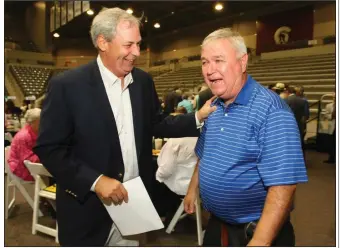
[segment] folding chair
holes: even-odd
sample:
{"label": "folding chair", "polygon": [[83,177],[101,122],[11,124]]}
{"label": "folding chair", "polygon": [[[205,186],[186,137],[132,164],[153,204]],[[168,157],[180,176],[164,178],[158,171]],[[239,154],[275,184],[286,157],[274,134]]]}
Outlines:
{"label": "folding chair", "polygon": [[32,230],[32,234],[36,234],[37,231],[41,232],[54,237],[56,242],[59,243],[58,238],[58,227],[57,223],[55,229],[43,225],[38,223],[38,214],[39,208],[40,198],[46,198],[51,204],[56,211],[56,206],[55,202],[56,198],[56,193],[54,192],[46,191],[47,186],[43,179],[47,177],[52,177],[52,176],[41,163],[33,163],[29,161],[25,160],[24,162],[26,166],[29,170],[31,174],[35,179],[35,185],[34,206],[33,211]]}
{"label": "folding chair", "polygon": [[[10,151],[10,146],[9,146],[5,148],[5,174],[7,174],[5,182],[5,219],[9,219],[8,218],[15,205],[16,198],[15,197],[16,191],[15,189],[17,188],[24,198],[28,203],[33,210],[34,208],[33,200],[32,198],[29,194],[24,186],[24,185],[33,184],[34,182],[25,181],[13,174],[10,169],[8,164],[8,160]],[[12,195],[13,193],[10,203],[9,200],[10,187],[12,187]],[[43,217],[43,214],[39,209],[39,215]]]}
{"label": "folding chair", "polygon": [[[200,200],[199,196],[198,196],[195,203],[196,211],[196,222],[197,228],[198,244],[200,247],[203,243],[203,237],[202,222],[201,207]],[[184,211],[184,198],[172,219],[166,230],[166,233],[171,234],[171,233],[174,229],[178,221],[179,221],[188,215],[186,214],[188,213],[183,213]]]}

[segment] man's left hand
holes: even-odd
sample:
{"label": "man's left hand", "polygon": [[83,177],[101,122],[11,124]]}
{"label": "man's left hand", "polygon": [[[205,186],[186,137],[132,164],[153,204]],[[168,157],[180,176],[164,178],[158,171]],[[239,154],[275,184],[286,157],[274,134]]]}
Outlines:
{"label": "man's left hand", "polygon": [[203,122],[210,114],[210,113],[214,112],[217,108],[216,106],[211,106],[211,103],[215,100],[216,96],[214,96],[208,100],[197,113],[197,117],[199,121],[199,122]]}

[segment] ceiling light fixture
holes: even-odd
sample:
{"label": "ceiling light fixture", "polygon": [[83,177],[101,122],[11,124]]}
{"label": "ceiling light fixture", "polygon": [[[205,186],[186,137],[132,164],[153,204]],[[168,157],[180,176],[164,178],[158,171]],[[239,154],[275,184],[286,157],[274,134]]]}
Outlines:
{"label": "ceiling light fixture", "polygon": [[130,8],[129,8],[125,11],[129,14],[133,14],[133,10]]}
{"label": "ceiling light fixture", "polygon": [[93,15],[94,13],[94,11],[90,9],[86,12],[88,15]]}
{"label": "ceiling light fixture", "polygon": [[223,4],[219,3],[216,3],[215,6],[215,10],[220,11],[223,9]]}
{"label": "ceiling light fixture", "polygon": [[160,24],[159,23],[155,23],[154,26],[156,28],[160,28]]}
{"label": "ceiling light fixture", "polygon": [[174,14],[176,12],[171,12],[171,14]]}
{"label": "ceiling light fixture", "polygon": [[56,38],[59,38],[61,36],[57,33],[55,33],[52,35]]}
{"label": "ceiling light fixture", "polygon": [[147,17],[145,17],[145,23],[149,22],[148,21]]}

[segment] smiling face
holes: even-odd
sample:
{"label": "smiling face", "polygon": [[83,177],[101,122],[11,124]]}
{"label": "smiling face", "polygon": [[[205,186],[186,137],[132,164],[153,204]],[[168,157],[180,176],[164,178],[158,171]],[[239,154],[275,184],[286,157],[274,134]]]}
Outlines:
{"label": "smiling face", "polygon": [[140,47],[141,37],[140,32],[138,26],[127,21],[120,21],[117,26],[115,37],[110,41],[106,41],[104,37],[101,35],[98,36],[97,42],[100,52],[99,52],[104,65],[119,78],[123,77],[132,71],[136,59],[140,54]]}
{"label": "smiling face", "polygon": [[248,57],[246,53],[240,58],[238,57],[235,49],[227,39],[217,39],[209,42],[202,47],[201,57],[202,63],[202,71],[205,81],[211,90],[213,94],[221,98],[227,102],[232,102],[238,94],[246,81],[246,68]]}

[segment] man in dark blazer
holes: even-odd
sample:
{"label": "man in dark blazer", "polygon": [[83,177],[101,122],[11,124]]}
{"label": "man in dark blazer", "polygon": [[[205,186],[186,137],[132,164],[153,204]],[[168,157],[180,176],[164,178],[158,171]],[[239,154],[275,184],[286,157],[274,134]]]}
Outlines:
{"label": "man in dark blazer", "polygon": [[91,28],[92,40],[99,53],[97,59],[87,64],[52,78],[49,84],[42,110],[39,137],[34,151],[57,182],[57,219],[60,244],[64,246],[88,246],[123,245],[128,243],[111,242],[111,238],[117,235],[117,231],[101,200],[109,200],[116,204],[128,201],[128,193],[122,183],[136,176],[141,177],[147,189],[151,191],[152,173],[152,136],[167,137],[198,136],[197,126],[213,109],[208,105],[195,115],[183,115],[160,120],[160,105],[153,81],[150,75],[139,69],[133,67],[133,63],[140,54],[139,46],[141,39],[139,28],[140,20],[118,8],[102,10],[94,19]]}

